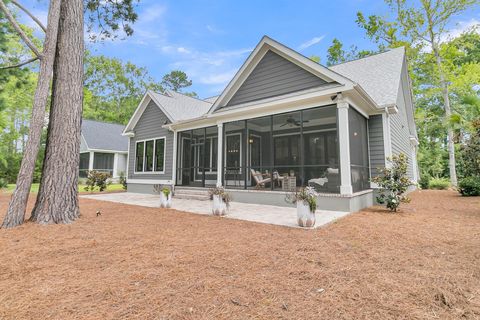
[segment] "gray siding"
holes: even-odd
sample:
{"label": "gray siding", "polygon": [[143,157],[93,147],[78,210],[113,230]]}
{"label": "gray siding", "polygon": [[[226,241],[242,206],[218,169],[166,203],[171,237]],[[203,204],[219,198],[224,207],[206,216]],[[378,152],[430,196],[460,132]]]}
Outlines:
{"label": "gray siding", "polygon": [[384,143],[383,126],[382,115],[371,115],[368,121],[368,126],[369,144],[371,175],[372,177],[378,175],[378,168],[381,168],[385,166],[385,156]]}
{"label": "gray siding", "polygon": [[402,71],[402,80],[400,83],[397,105],[398,109],[398,113],[394,114],[390,116],[390,129],[392,138],[391,142],[392,146],[392,154],[397,155],[403,152],[408,158],[408,174],[412,180],[413,178],[412,147],[410,141],[410,133],[406,111],[406,102],[405,95],[408,94],[408,88],[406,88],[401,84],[405,82],[403,81],[403,77],[406,76]]}
{"label": "gray siding", "polygon": [[327,83],[321,79],[284,58],[269,50],[233,96],[227,106],[235,105],[261,99],[280,95],[302,90],[319,86]]}
{"label": "gray siding", "polygon": [[[130,139],[129,159],[128,168],[128,178],[133,179],[160,180],[168,180],[172,179],[173,157],[173,133],[167,129],[162,128],[162,127],[168,119],[162,111],[157,107],[152,100],[148,105],[134,128],[135,137]],[[165,173],[166,174],[153,173],[143,174],[135,174],[134,170],[135,168],[135,160],[136,142],[141,140],[157,138],[160,137],[166,137]]]}

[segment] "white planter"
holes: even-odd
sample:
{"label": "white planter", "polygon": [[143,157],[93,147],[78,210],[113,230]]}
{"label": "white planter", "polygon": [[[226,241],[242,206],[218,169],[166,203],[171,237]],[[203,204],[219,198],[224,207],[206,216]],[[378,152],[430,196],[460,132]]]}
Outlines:
{"label": "white planter", "polygon": [[308,204],[306,205],[302,202],[304,201],[300,201],[298,202],[297,203],[297,221],[299,226],[302,227],[313,227],[315,224],[315,212],[311,212]]}
{"label": "white planter", "polygon": [[162,192],[160,192],[160,207],[163,208],[171,208],[172,204],[172,196],[170,192],[168,196],[168,197]]}
{"label": "white planter", "polygon": [[212,214],[218,216],[222,216],[227,214],[227,208],[226,204],[223,200],[221,196],[217,195],[213,195],[212,210]]}

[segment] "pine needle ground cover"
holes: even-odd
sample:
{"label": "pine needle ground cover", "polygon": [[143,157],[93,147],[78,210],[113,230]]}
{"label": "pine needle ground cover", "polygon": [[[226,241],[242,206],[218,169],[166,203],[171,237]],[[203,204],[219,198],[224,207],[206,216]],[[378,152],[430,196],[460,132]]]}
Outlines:
{"label": "pine needle ground cover", "polygon": [[[461,197],[457,192],[428,190],[412,193],[412,202],[401,207],[398,213],[393,214],[380,207],[374,207],[351,215],[325,227],[314,230],[295,229],[186,213],[168,209],[146,208],[85,199],[81,199],[81,218],[72,225],[41,226],[29,223],[12,230],[0,230],[0,319],[11,319],[264,319],[479,319],[480,312],[480,197]],[[4,215],[10,194],[0,194],[0,212]]]}

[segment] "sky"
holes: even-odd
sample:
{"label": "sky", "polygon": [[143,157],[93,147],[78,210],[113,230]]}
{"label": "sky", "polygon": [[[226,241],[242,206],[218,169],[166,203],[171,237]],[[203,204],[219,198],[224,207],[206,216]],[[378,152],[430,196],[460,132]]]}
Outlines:
{"label": "sky", "polygon": [[[334,38],[338,38],[347,48],[354,44],[360,49],[374,49],[375,45],[365,37],[364,31],[355,24],[356,14],[359,10],[366,15],[373,14],[388,16],[388,9],[383,1],[353,0],[318,1],[284,0],[267,1],[263,0],[244,0],[240,1],[216,0],[191,1],[177,0],[141,0],[137,7],[138,21],[133,25],[134,33],[132,37],[86,45],[93,54],[101,54],[122,59],[147,68],[151,76],[160,82],[163,75],[177,69],[185,72],[194,83],[188,91],[195,91],[202,99],[220,94],[261,38],[266,35],[307,56],[315,55],[321,57],[321,63],[326,63],[326,53]],[[460,33],[464,30],[480,22],[480,7],[456,17],[449,27],[452,36]],[[34,12],[41,20],[46,21],[48,1],[44,0],[25,0],[21,2]]]}

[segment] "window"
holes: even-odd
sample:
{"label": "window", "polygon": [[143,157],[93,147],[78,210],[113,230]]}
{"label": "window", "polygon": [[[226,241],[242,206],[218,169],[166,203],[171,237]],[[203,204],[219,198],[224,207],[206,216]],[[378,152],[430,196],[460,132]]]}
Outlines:
{"label": "window", "polygon": [[145,142],[145,171],[146,171],[150,172],[153,171],[153,163],[154,161],[153,157],[154,151],[154,141],[152,140]]}
{"label": "window", "polygon": [[205,167],[206,172],[209,173],[216,172],[217,168],[217,163],[218,141],[217,137],[207,137],[205,145],[206,162]]}
{"label": "window", "polygon": [[143,166],[144,150],[144,142],[137,142],[136,149],[136,162],[135,171],[140,172],[144,171],[143,170]]}
{"label": "window", "polygon": [[155,139],[137,142],[136,147],[136,155],[135,172],[152,172],[163,173],[165,164],[165,138],[159,138]]}
{"label": "window", "polygon": [[164,171],[164,167],[165,147],[165,139],[157,139],[155,142],[155,171]]}

